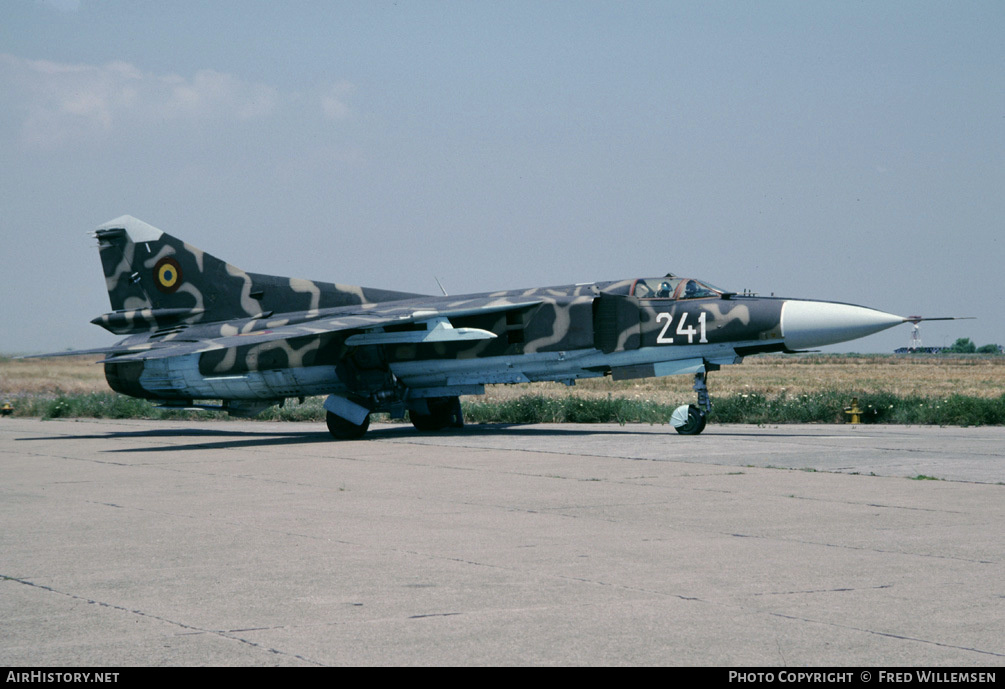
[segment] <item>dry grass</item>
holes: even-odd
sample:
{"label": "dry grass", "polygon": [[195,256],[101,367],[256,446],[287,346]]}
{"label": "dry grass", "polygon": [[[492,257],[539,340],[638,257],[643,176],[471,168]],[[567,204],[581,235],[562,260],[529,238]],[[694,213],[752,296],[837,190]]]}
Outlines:
{"label": "dry grass", "polygon": [[[790,396],[829,391],[852,392],[887,392],[902,396],[942,398],[955,394],[984,398],[995,398],[1005,393],[1005,357],[920,357],[888,355],[862,356],[803,355],[799,356],[762,356],[748,358],[740,365],[726,367],[707,376],[710,392],[715,398],[755,392],[772,399],[784,393]],[[605,397],[609,395],[673,404],[694,396],[692,376],[671,376],[663,378],[645,379],[614,382],[607,378],[580,381],[573,389],[557,383],[489,387],[485,401],[502,401],[530,394],[561,398],[572,392],[581,397]]]}
{"label": "dry grass", "polygon": [[103,367],[94,363],[102,357],[62,357],[46,359],[12,359],[4,357],[0,358],[0,398],[4,399],[28,396],[54,396],[61,393],[72,394],[94,392],[105,392],[109,390],[105,380]]}
{"label": "dry grass", "polygon": [[[755,392],[773,399],[783,393],[791,396],[826,391],[874,392],[883,391],[902,396],[914,395],[941,399],[954,393],[983,398],[997,397],[1005,393],[1005,357],[962,356],[954,357],[877,355],[865,356],[802,355],[750,357],[742,365],[726,367],[709,375],[710,391],[714,397]],[[54,396],[60,393],[107,392],[103,369],[93,357],[64,357],[60,358],[17,360],[0,357],[0,401],[28,396]],[[673,404],[692,397],[692,378],[688,376],[672,376],[664,378],[614,382],[606,378],[582,381],[573,388],[555,383],[527,385],[489,386],[485,401],[502,401],[529,394],[563,398],[571,392],[583,397],[604,397],[608,395]]]}

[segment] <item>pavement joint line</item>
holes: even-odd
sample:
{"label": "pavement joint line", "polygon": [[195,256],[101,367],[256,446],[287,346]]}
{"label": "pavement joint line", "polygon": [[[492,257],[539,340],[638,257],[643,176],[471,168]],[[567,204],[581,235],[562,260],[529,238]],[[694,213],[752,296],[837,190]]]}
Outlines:
{"label": "pavement joint line", "polygon": [[177,627],[184,630],[186,634],[209,634],[250,646],[268,653],[292,657],[314,665],[323,666],[323,664],[300,655],[286,652],[278,649],[268,647],[226,631],[206,629],[175,620],[114,604],[59,590],[52,587],[16,577],[0,574],[0,580],[11,581],[74,600],[120,612],[141,617]]}
{"label": "pavement joint line", "polygon": [[946,643],[932,640],[859,627],[832,622],[818,620],[769,611],[768,614],[776,617],[845,629],[895,639],[909,641],[970,652],[997,657],[1005,657],[1004,653]]}

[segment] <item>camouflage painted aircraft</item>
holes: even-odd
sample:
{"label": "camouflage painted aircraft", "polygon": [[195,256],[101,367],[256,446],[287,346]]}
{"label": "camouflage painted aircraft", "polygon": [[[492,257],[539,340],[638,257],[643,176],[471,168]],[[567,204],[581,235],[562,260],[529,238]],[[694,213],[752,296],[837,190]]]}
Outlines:
{"label": "camouflage painted aircraft", "polygon": [[97,227],[96,234],[112,310],[91,322],[126,338],[109,347],[62,354],[102,354],[107,382],[117,392],[178,408],[221,409],[238,416],[252,416],[287,399],[326,394],[327,426],[336,439],[362,438],[373,412],[388,412],[396,419],[407,415],[417,430],[430,431],[464,424],[458,396],[483,394],[485,385],[557,380],[572,386],[578,379],[611,376],[614,380],[681,374],[694,375],[697,404],[680,406],[671,421],[680,434],[701,434],[711,408],[705,375],[756,353],[797,351],[859,338],[904,322],[921,320],[842,303],[748,296],[722,290],[704,281],[674,275],[460,296],[430,296],[246,272],[134,218],[124,216]]}

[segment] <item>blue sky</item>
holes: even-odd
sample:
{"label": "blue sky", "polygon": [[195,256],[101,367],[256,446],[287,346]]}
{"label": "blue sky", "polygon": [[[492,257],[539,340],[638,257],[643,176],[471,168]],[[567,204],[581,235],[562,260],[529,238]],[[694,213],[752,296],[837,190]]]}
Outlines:
{"label": "blue sky", "polygon": [[[437,294],[436,276],[452,294],[673,273],[697,276],[729,289],[857,303],[904,315],[976,315],[980,320],[922,325],[924,344],[949,344],[959,337],[1005,344],[1005,309],[999,287],[1005,247],[1005,3],[991,2],[411,2],[153,2],[8,0],[0,27],[0,223],[4,292],[0,352],[29,352],[101,346],[116,339],[87,321],[109,309],[96,251],[86,231],[121,214],[133,215],[247,270]],[[907,344],[910,327],[903,327],[837,348],[848,351],[888,351]]]}

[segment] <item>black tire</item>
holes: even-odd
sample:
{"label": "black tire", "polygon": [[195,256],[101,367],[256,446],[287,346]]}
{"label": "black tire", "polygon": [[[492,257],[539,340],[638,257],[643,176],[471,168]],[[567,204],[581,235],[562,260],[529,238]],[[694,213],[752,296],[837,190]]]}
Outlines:
{"label": "black tire", "polygon": [[433,432],[441,430],[452,425],[457,427],[461,424],[454,422],[455,416],[460,419],[459,401],[458,397],[445,397],[441,398],[428,398],[426,403],[430,413],[425,414],[409,409],[409,418],[413,426],[421,432]]}
{"label": "black tire", "polygon": [[676,429],[679,434],[686,435],[699,435],[705,428],[707,420],[704,412],[694,405],[690,405],[688,411],[688,418],[686,423]]}
{"label": "black tire", "polygon": [[357,425],[331,412],[326,412],[326,419],[327,426],[332,436],[338,440],[357,440],[363,437],[368,429],[370,422],[370,418],[369,413],[361,424]]}

